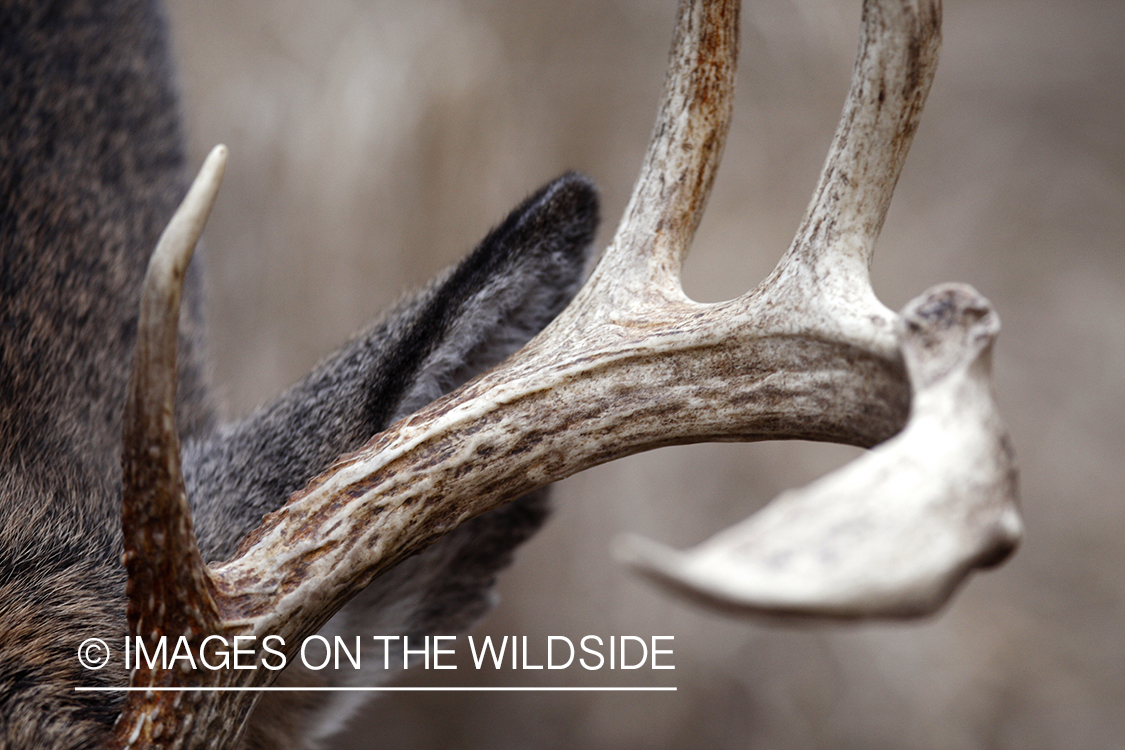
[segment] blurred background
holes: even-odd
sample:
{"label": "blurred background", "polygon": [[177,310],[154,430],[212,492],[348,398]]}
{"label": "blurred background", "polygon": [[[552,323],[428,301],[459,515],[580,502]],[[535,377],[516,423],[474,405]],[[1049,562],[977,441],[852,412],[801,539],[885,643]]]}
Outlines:
{"label": "blurred background", "polygon": [[[475,633],[527,635],[533,644],[551,635],[674,635],[674,672],[445,672],[409,675],[405,685],[675,684],[678,692],[653,694],[397,694],[376,701],[335,744],[342,748],[928,748],[1121,748],[1125,735],[1125,177],[1125,4],[1112,0],[953,0],[945,7],[945,43],[937,80],[875,256],[875,291],[894,310],[938,281],[969,281],[994,301],[1005,325],[995,355],[996,386],[1018,452],[1028,538],[1008,566],[974,578],[940,617],[922,623],[787,629],[728,619],[666,597],[623,571],[608,554],[611,538],[627,530],[685,547],[746,516],[783,489],[803,484],[858,454],[854,449],[799,443],[697,446],[657,451],[586,472],[558,485],[554,518],[501,579],[502,602]],[[217,141],[229,144],[233,158],[206,240],[216,377],[232,416],[244,414],[294,380],[401,294],[462,255],[525,194],[567,168],[582,170],[602,187],[605,246],[627,199],[653,123],[675,11],[671,0],[275,0],[171,0],[194,161]],[[859,0],[754,0],[744,10],[736,116],[716,187],[686,270],[686,290],[698,300],[715,301],[743,293],[768,273],[788,244],[816,179],[848,84],[858,30]]]}

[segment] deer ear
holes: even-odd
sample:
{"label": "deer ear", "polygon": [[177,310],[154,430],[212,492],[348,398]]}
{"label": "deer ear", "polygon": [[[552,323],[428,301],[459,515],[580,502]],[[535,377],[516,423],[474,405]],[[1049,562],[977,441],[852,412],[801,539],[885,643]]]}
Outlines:
{"label": "deer ear", "polygon": [[598,197],[592,182],[581,176],[570,172],[545,185],[514,209],[502,223],[493,229],[468,257],[432,284],[429,294],[421,295],[431,313],[412,320],[417,334],[430,348],[416,365],[412,384],[404,390],[388,423],[393,423],[497,364],[522,346],[558,314],[578,289],[598,224]]}
{"label": "deer ear", "polygon": [[185,446],[184,473],[200,543],[207,559],[224,559],[232,554],[239,539],[340,455],[356,450],[376,433],[501,361],[548,324],[574,295],[581,281],[598,222],[598,198],[592,183],[579,175],[569,173],[551,182],[524,201],[464,259],[321,363],[310,375],[248,418]]}

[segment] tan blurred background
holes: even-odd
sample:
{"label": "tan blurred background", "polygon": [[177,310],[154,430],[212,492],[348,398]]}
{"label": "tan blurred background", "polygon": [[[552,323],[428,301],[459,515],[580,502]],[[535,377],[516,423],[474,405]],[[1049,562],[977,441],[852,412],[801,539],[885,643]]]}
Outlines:
{"label": "tan blurred background", "polygon": [[[627,529],[684,547],[743,517],[787,486],[800,485],[856,454],[852,449],[798,443],[707,446],[663,450],[590,471],[558,486],[555,518],[502,579],[503,602],[477,632],[522,635],[675,635],[675,672],[490,674],[466,670],[411,676],[406,684],[676,684],[675,694],[422,694],[381,698],[336,745],[343,748],[1067,748],[1122,748],[1125,744],[1125,75],[1125,4],[1114,0],[954,0],[946,5],[944,59],[876,255],[875,290],[894,309],[938,281],[970,281],[993,300],[1005,324],[995,359],[997,388],[1020,458],[1028,541],[1007,567],[975,578],[939,619],[912,625],[781,629],[725,619],[667,598],[621,571],[607,552],[612,536]],[[651,128],[674,16],[674,0],[260,0],[171,0],[194,159],[217,141],[230,145],[233,159],[206,241],[216,373],[233,415],[244,413],[291,382],[378,311],[466,251],[526,193],[568,167],[590,174],[603,189],[603,246],[621,213]],[[713,198],[687,269],[686,289],[699,300],[727,299],[757,284],[788,244],[819,170],[847,86],[858,26],[859,0],[757,0],[745,8],[736,118]]]}

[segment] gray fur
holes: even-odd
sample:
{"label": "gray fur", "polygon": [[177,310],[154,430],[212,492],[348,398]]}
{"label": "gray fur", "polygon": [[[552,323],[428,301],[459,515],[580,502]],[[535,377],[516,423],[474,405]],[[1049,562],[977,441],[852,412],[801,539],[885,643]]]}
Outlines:
{"label": "gray fur", "polygon": [[[119,642],[126,632],[119,503],[121,411],[132,354],[140,283],[155,240],[185,190],[184,153],[161,13],[152,0],[61,1],[0,0],[0,748],[69,748],[98,747],[117,714],[121,696],[72,692],[75,685],[124,685],[129,678],[114,663],[97,673],[81,669],[74,654],[87,636]],[[204,374],[198,260],[189,275],[181,326],[177,420],[185,444],[184,471],[202,550],[209,560],[225,559],[246,532],[340,454],[356,449],[377,431],[494,364],[545,325],[572,296],[580,279],[597,220],[597,196],[584,178],[566,174],[526,201],[467,258],[346,345],[273,403],[238,424],[219,426]],[[430,548],[384,574],[327,625],[328,632],[449,633],[465,629],[488,608],[490,584],[517,544],[538,528],[547,509],[541,492],[466,523]],[[334,727],[336,706],[307,695],[260,703],[244,741],[246,747],[310,746]],[[281,681],[297,685],[321,677],[286,671]],[[386,676],[362,675],[373,684]]]}

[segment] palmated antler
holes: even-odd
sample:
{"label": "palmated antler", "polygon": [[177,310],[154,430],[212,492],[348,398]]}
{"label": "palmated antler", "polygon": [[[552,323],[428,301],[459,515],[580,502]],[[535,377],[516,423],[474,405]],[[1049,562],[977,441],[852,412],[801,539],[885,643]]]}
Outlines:
{"label": "palmated antler", "polygon": [[910,418],[902,432],[849,464],[802,489],[786,492],[749,518],[684,554],[639,537],[622,538],[617,554],[638,571],[674,591],[723,610],[754,615],[846,618],[911,617],[934,613],[972,569],[1003,561],[1019,541],[1022,524],[1015,506],[1016,476],[1008,435],[998,415],[991,385],[990,354],[1000,322],[987,301],[968,285],[939,286],[906,305],[898,325],[914,396]]}
{"label": "palmated antler", "polygon": [[[468,519],[548,483],[609,460],[660,446],[712,440],[811,439],[870,446],[890,438],[906,424],[911,398],[895,315],[876,300],[867,277],[871,253],[920,114],[936,61],[940,18],[939,3],[871,0],[864,6],[864,32],[853,85],[820,182],[793,244],[771,276],[752,292],[721,304],[697,304],[683,295],[678,274],[708,196],[728,128],[738,36],[738,0],[683,0],[664,95],[643,169],[615,239],[579,296],[543,333],[503,364],[375,437],[360,451],[342,458],[248,535],[232,560],[207,569],[195,550],[173,442],[156,437],[170,429],[171,402],[168,388],[134,391],[144,403],[132,413],[164,415],[149,427],[130,428],[128,453],[169,468],[159,479],[168,490],[139,492],[126,482],[126,519],[148,494],[178,498],[140,525],[125,521],[133,632],[143,635],[150,620],[162,634],[199,641],[203,633],[283,637],[287,655],[375,576]],[[929,556],[926,575],[941,581],[936,594],[899,597],[911,607],[828,603],[798,607],[781,598],[780,610],[864,616],[922,612],[937,606],[972,565],[993,561],[1012,548],[1016,531],[1010,482],[1001,493],[947,499],[957,510],[946,515],[957,529],[988,529],[959,535],[977,546],[946,545]],[[175,715],[167,693],[133,693],[118,727],[117,744],[228,743],[238,736],[254,694],[192,695],[192,709]],[[274,677],[272,670],[134,673],[134,685],[261,686]],[[957,291],[956,313],[907,317],[918,341],[944,341],[965,316],[994,320],[982,299]],[[177,571],[184,582],[147,590],[142,567]],[[709,567],[733,578],[744,574],[742,558]],[[169,556],[145,534],[178,537]],[[944,449],[934,451],[934,475],[963,468],[941,462]],[[160,284],[148,284],[145,298],[174,299]],[[976,342],[952,358],[982,347],[971,324],[962,337]],[[771,559],[754,559],[759,578],[770,575]],[[670,580],[675,572],[654,557],[653,568]],[[928,391],[919,390],[913,409],[916,421]],[[771,602],[741,606],[769,613]],[[810,599],[835,596],[824,585]]]}

